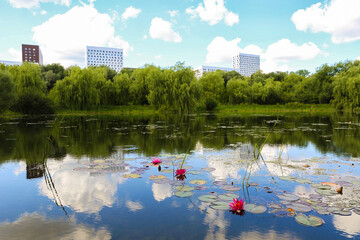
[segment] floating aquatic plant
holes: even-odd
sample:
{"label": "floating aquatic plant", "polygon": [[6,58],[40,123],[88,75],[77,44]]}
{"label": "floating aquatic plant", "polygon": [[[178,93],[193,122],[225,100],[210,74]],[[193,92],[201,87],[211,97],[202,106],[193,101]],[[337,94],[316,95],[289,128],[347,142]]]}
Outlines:
{"label": "floating aquatic plant", "polygon": [[158,158],[154,158],[152,162],[154,165],[158,165],[159,164],[163,162]]}
{"label": "floating aquatic plant", "polygon": [[232,211],[235,211],[240,212],[244,210],[244,203],[243,199],[239,200],[240,199],[235,199],[234,197],[233,202],[229,203],[229,207],[230,206]]}

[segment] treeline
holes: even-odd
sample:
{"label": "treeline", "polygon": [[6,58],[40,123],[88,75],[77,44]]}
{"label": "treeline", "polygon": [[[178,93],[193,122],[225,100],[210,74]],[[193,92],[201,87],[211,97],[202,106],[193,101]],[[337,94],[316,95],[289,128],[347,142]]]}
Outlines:
{"label": "treeline", "polygon": [[360,111],[360,61],[347,61],[331,65],[326,64],[320,67],[312,74],[306,70],[300,70],[296,72],[274,72],[265,74],[260,71],[249,77],[245,77],[234,71],[230,72],[217,71],[208,73],[197,80],[194,71],[182,63],[178,63],[172,67],[164,69],[151,65],[146,65],[142,68],[136,69],[124,69],[119,73],[105,66],[88,68],[70,67],[66,69],[58,64],[53,64],[44,66],[29,63],[25,63],[20,66],[8,66],[0,65],[0,112],[9,109],[17,112],[38,114],[54,112],[55,108],[79,110],[84,110],[107,105],[151,105],[157,109],[184,112],[202,109],[212,110],[219,104],[315,104],[319,103],[324,104],[332,103],[338,110],[355,111]]}

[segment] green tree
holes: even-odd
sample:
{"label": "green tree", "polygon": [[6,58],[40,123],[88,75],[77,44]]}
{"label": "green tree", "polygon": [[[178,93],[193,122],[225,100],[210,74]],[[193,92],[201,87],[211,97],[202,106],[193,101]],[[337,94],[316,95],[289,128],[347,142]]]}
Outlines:
{"label": "green tree", "polygon": [[114,100],[114,104],[119,105],[128,105],[131,101],[131,96],[130,91],[131,81],[127,73],[120,73],[122,74],[117,74],[114,78],[114,84],[113,82],[115,93]]}
{"label": "green tree", "polygon": [[15,86],[14,82],[13,82],[10,74],[8,71],[0,70],[0,113],[8,109],[14,103],[15,99]]}
{"label": "green tree", "polygon": [[334,79],[334,98],[332,102],[337,109],[340,110],[351,111],[356,110],[354,111],[360,112],[360,61],[356,61],[353,66],[337,75]]}
{"label": "green tree", "polygon": [[233,79],[230,80],[227,85],[227,90],[229,97],[229,103],[234,104],[244,103],[249,101],[250,100],[249,97],[251,93],[250,90],[251,92],[250,86],[249,86],[247,81],[245,80],[233,78]]}
{"label": "green tree", "polygon": [[296,91],[297,85],[301,83],[305,78],[304,76],[303,76],[293,72],[288,75],[285,78],[281,85],[281,87],[282,97],[285,103],[290,102],[294,102],[299,101],[297,98],[295,91]]}
{"label": "green tree", "polygon": [[59,64],[55,63],[54,64],[50,64],[45,66],[40,66],[41,72],[42,77],[46,84],[47,88],[47,92],[49,92],[54,86],[56,82],[57,81],[63,79],[65,76],[65,71],[64,67]]}
{"label": "green tree", "polygon": [[50,94],[52,98],[59,106],[72,109],[88,109],[92,107],[100,105],[101,89],[98,88],[100,84],[106,82],[104,70],[99,68],[93,69],[81,69],[78,67],[73,67],[70,72],[70,76],[66,77],[62,80],[58,81],[53,89]]}
{"label": "green tree", "polygon": [[263,88],[262,95],[262,101],[266,104],[275,104],[280,103],[282,102],[281,89],[281,83],[278,81],[274,81],[274,79],[273,78],[269,78],[264,82],[266,82]]}
{"label": "green tree", "polygon": [[204,99],[206,101],[210,99],[217,101],[215,102],[220,102],[222,98],[221,97],[225,90],[224,85],[224,79],[223,79],[220,71],[215,71],[217,72],[209,72],[207,73],[199,79],[199,83],[203,89]]}

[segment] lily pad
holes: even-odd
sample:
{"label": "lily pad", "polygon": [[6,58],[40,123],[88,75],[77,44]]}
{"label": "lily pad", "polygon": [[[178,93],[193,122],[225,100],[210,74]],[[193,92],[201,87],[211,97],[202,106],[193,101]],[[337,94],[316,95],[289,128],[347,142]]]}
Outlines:
{"label": "lily pad", "polygon": [[312,199],[320,199],[323,197],[321,195],[317,194],[311,194],[308,196]]}
{"label": "lily pad", "polygon": [[179,192],[175,192],[175,196],[183,198],[191,197],[193,194],[193,192],[187,191],[177,191]]}
{"label": "lily pad", "polygon": [[268,207],[276,209],[282,209],[282,206],[280,204],[276,203],[272,203],[268,204]]}
{"label": "lily pad", "polygon": [[324,220],[318,217],[310,215],[309,217],[303,214],[298,214],[295,218],[296,222],[297,222],[302,225],[309,226],[317,227],[323,225],[325,223]]}
{"label": "lily pad", "polygon": [[151,180],[161,179],[165,179],[167,177],[163,175],[152,175],[148,178]]}
{"label": "lily pad", "polygon": [[329,215],[330,213],[328,210],[324,209],[321,209],[317,210],[318,213],[322,215]]}
{"label": "lily pad", "polygon": [[259,187],[259,184],[255,182],[252,182],[248,184],[248,187],[253,186],[257,187],[258,185]]}
{"label": "lily pad", "polygon": [[171,169],[165,169],[160,171],[163,173],[173,173],[173,170]]}
{"label": "lily pad", "polygon": [[184,185],[184,182],[182,181],[175,180],[171,180],[170,179],[169,184],[175,186],[180,186]]}
{"label": "lily pad", "polygon": [[329,196],[335,195],[338,193],[334,190],[328,189],[316,189],[315,191],[320,194],[322,195]]}
{"label": "lily pad", "polygon": [[305,184],[310,184],[313,182],[311,180],[305,179],[301,179],[297,178],[295,181],[298,183]]}
{"label": "lily pad", "polygon": [[335,183],[341,186],[346,187],[352,187],[354,184],[350,182],[344,181],[336,181]]}
{"label": "lily pad", "polygon": [[212,202],[218,199],[219,198],[215,195],[202,195],[198,197],[199,200],[203,202]]}
{"label": "lily pad", "polygon": [[333,213],[335,214],[343,216],[350,216],[352,214],[351,211],[343,210],[336,212]]}
{"label": "lily pad", "polygon": [[289,181],[294,181],[296,178],[292,176],[279,176],[279,179]]}
{"label": "lily pad", "polygon": [[205,190],[209,188],[210,187],[204,186],[195,186],[195,189],[198,190]]}
{"label": "lily pad", "polygon": [[214,167],[205,167],[200,169],[203,171],[210,172],[211,172],[217,169],[213,168]]}
{"label": "lily pad", "polygon": [[244,206],[244,210],[251,213],[258,214],[266,212],[267,208],[265,206],[252,204],[245,204]]}
{"label": "lily pad", "polygon": [[142,176],[138,174],[126,174],[122,176],[125,178],[139,178]]}
{"label": "lily pad", "polygon": [[153,183],[162,184],[166,184],[170,182],[172,180],[170,180],[166,178],[164,179],[157,179],[153,180]]}
{"label": "lily pad", "polygon": [[212,183],[216,186],[223,186],[227,184],[227,182],[223,180],[219,180],[221,181],[215,181]]}
{"label": "lily pad", "polygon": [[192,167],[194,166],[185,165],[181,168],[189,170],[194,168]]}
{"label": "lily pad", "polygon": [[239,191],[241,188],[237,186],[231,185],[226,185],[222,186],[222,189],[226,191]]}
{"label": "lily pad", "polygon": [[357,208],[353,209],[353,212],[359,215],[360,215],[360,208]]}
{"label": "lily pad", "polygon": [[204,180],[198,179],[194,179],[188,182],[191,184],[200,185],[206,184],[206,181]]}
{"label": "lily pad", "polygon": [[341,208],[337,207],[328,207],[327,210],[332,213],[339,212],[341,211]]}
{"label": "lily pad", "polygon": [[196,188],[192,187],[186,185],[184,186],[176,186],[175,189],[179,191],[183,191],[186,192],[191,191],[195,189]]}
{"label": "lily pad", "polygon": [[218,198],[222,200],[229,201],[233,201],[233,199],[235,199],[239,197],[238,195],[230,193],[226,193],[226,194],[219,195]]}
{"label": "lily pad", "polygon": [[299,196],[292,194],[288,193],[284,193],[280,195],[278,195],[278,199],[279,198],[286,201],[296,201],[300,199]]}
{"label": "lily pad", "polygon": [[192,171],[188,171],[187,174],[198,175],[202,174],[201,173],[200,171],[194,170],[190,170]]}
{"label": "lily pad", "polygon": [[212,202],[210,206],[212,208],[218,210],[229,210],[230,208],[229,203],[225,202],[221,202],[222,201],[218,202]]}
{"label": "lily pad", "polygon": [[287,207],[292,209],[297,212],[310,212],[312,209],[312,207],[299,203],[293,203],[287,206]]}

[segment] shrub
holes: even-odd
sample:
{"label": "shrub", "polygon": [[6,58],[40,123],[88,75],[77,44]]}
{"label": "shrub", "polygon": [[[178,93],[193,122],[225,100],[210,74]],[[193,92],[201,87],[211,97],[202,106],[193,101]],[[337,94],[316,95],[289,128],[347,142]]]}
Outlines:
{"label": "shrub", "polygon": [[36,92],[26,91],[19,95],[13,108],[15,111],[20,112],[24,114],[50,114],[54,113],[54,105],[51,99],[46,96],[42,93],[40,92]]}

